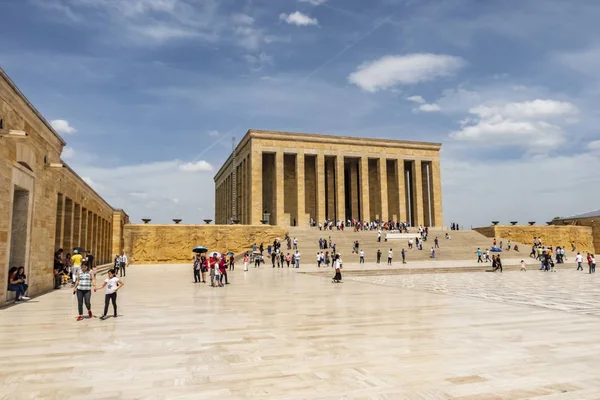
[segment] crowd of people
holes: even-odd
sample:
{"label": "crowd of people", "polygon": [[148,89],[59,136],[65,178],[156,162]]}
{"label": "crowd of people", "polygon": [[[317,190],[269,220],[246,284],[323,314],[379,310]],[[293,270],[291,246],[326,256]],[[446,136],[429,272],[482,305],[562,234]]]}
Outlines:
{"label": "crowd of people", "polygon": [[346,228],[351,228],[356,232],[361,231],[384,230],[392,232],[408,233],[411,226],[410,223],[390,220],[386,222],[378,220],[367,222],[369,221],[362,221],[352,218],[345,221],[327,219],[323,222],[319,222],[312,218],[310,220],[310,226],[318,228],[320,231],[327,230],[333,231],[334,227],[337,231],[342,231]]}

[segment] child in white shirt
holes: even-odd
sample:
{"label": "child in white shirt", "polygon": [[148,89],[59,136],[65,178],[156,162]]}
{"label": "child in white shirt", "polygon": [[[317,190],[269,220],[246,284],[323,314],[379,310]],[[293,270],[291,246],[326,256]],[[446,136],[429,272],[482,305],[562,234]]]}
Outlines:
{"label": "child in white shirt", "polygon": [[110,300],[112,300],[113,307],[114,311],[114,318],[118,318],[116,301],[117,297],[117,291],[121,289],[124,285],[124,282],[117,277],[114,269],[110,269],[108,273],[108,277],[100,288],[94,288],[94,292],[105,287],[106,287],[105,294],[105,301],[104,312],[100,319],[101,320],[107,319],[107,314]]}

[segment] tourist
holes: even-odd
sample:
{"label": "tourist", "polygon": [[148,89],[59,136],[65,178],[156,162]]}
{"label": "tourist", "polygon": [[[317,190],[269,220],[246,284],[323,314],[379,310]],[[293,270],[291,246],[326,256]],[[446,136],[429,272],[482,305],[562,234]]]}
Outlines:
{"label": "tourist", "polygon": [[320,268],[321,262],[321,257],[319,252],[317,252],[316,256],[318,268]]}
{"label": "tourist", "polygon": [[113,268],[115,271],[115,273],[117,273],[119,272],[120,264],[120,255],[117,254],[114,259],[113,264]]}
{"label": "tourist", "polygon": [[360,264],[364,264],[364,251],[362,250],[360,250],[359,258],[359,262]]}
{"label": "tourist", "polygon": [[298,249],[298,241],[294,236],[293,243],[293,249],[296,250]]}
{"label": "tourist", "polygon": [[[103,314],[100,318],[100,320],[104,320],[108,318],[107,317],[109,302],[112,301],[114,314],[114,318],[118,318],[117,309],[117,291],[121,289],[124,285],[124,282],[117,278],[115,270],[108,270],[108,278],[104,282],[102,286],[98,288],[94,287],[94,293],[99,289],[106,287],[105,294],[105,299],[104,310]],[[198,262],[200,261],[199,257],[200,256],[196,257]]]}
{"label": "tourist", "polygon": [[232,271],[235,269],[235,262],[234,255],[232,252],[231,255],[229,257],[229,270]]}
{"label": "tourist", "polygon": [[555,268],[555,264],[552,259],[550,255],[548,258],[548,260],[550,267],[550,272],[556,272]]}
{"label": "tourist", "polygon": [[200,259],[201,271],[202,283],[206,283],[206,274],[208,270],[208,261],[205,255],[201,255]]}
{"label": "tourist", "polygon": [[324,259],[325,265],[327,268],[330,264],[330,256],[328,251],[326,252],[325,253],[325,257]]}
{"label": "tourist", "polygon": [[382,253],[380,249],[377,250],[376,259],[376,264],[380,264],[380,261]]}
{"label": "tourist", "polygon": [[222,257],[219,263],[219,268],[220,278],[219,282],[222,287],[223,285],[223,280],[225,280],[225,284],[229,284],[227,278],[227,265],[225,257],[227,256],[222,256]]}
{"label": "tourist", "polygon": [[269,244],[267,247],[267,252],[270,257],[272,253],[272,246]]}
{"label": "tourist", "polygon": [[589,253],[587,253],[587,260],[589,268],[589,274],[592,274],[592,272],[596,272],[592,270],[592,264],[593,258],[591,254]]}
{"label": "tourist", "polygon": [[482,257],[482,252],[480,248],[478,248],[476,252],[478,259],[477,257],[477,261],[478,263],[483,262]]}
{"label": "tourist", "polygon": [[283,253],[284,252],[279,252],[278,266],[280,265],[282,269],[284,267],[285,257]]}
{"label": "tourist", "polygon": [[490,250],[488,249],[486,249],[485,258],[485,263],[490,262],[491,258],[490,260]]}
{"label": "tourist", "polygon": [[295,263],[296,267],[294,268],[299,268],[300,266],[300,260],[301,254],[300,254],[297,249],[294,257],[295,259]]}
{"label": "tourist", "polygon": [[507,251],[510,251],[511,247],[511,242],[512,241],[508,240],[507,245]]}
{"label": "tourist", "polygon": [[265,244],[261,243],[259,249],[261,256],[263,255],[264,249],[264,245]]}
{"label": "tourist", "polygon": [[431,253],[430,258],[434,259],[435,257],[435,250],[433,246],[431,249]]}
{"label": "tourist", "polygon": [[62,274],[64,269],[63,252],[62,248],[54,253],[54,289],[60,289],[62,282]]}
{"label": "tourist", "polygon": [[20,275],[18,273],[22,267],[18,268],[13,266],[9,271],[8,280],[8,291],[15,291],[15,303],[25,300],[29,300],[30,298],[26,296],[26,293],[28,286],[26,283],[26,278],[24,274]]}
{"label": "tourist", "polygon": [[576,248],[575,242],[573,241],[571,241],[572,252],[575,252]]}
{"label": "tourist", "polygon": [[73,286],[75,286],[76,279],[78,273],[81,268],[82,262],[82,255],[80,254],[79,253],[77,249],[75,249],[71,258],[73,265],[71,269]]}
{"label": "tourist", "polygon": [[215,288],[215,281],[217,277],[217,273],[218,267],[215,265],[217,264],[216,255],[212,255],[214,256],[210,256],[209,261],[210,274],[211,282],[211,286]]}
{"label": "tourist", "polygon": [[595,258],[593,254],[592,253],[590,257],[591,267],[591,273],[594,273],[595,275],[595,269],[596,265]]}
{"label": "tourist", "polygon": [[220,261],[218,257],[215,259],[214,268],[214,277],[215,283],[214,287],[221,287],[223,286],[221,282],[220,275]]}
{"label": "tourist", "polygon": [[413,239],[409,239],[408,244],[408,248],[411,249],[413,248]]}
{"label": "tourist", "polygon": [[582,270],[583,272],[582,263],[583,259],[581,254],[578,252],[576,256],[577,267],[577,271]]}
{"label": "tourist", "polygon": [[391,265],[392,264],[392,260],[393,254],[391,247],[390,250],[388,252],[388,258],[387,265]]}
{"label": "tourist", "polygon": [[254,254],[254,267],[260,267],[261,259],[262,259],[262,255],[260,253],[258,254]]}
{"label": "tourist", "polygon": [[438,237],[435,237],[434,242],[434,246],[435,248],[439,248],[439,244]]}
{"label": "tourist", "polygon": [[525,260],[521,260],[520,265],[520,271],[526,271],[526,265],[524,261]]}
{"label": "tourist", "polygon": [[248,270],[248,264],[250,260],[250,258],[248,253],[247,251],[244,255],[243,261],[244,263],[244,271],[247,272]]}
{"label": "tourist", "polygon": [[197,254],[194,258],[193,262],[193,266],[194,282],[195,283],[201,282],[201,270],[200,255]]}
{"label": "tourist", "polygon": [[323,249],[323,239],[321,238],[319,238],[319,249]]}
{"label": "tourist", "polygon": [[291,260],[292,262],[292,257],[290,253],[288,252],[286,255],[286,260],[287,266],[289,269],[290,265]]}
{"label": "tourist", "polygon": [[121,256],[120,269],[120,277],[126,276],[126,268],[128,264],[128,259],[124,251]]}
{"label": "tourist", "polygon": [[89,318],[93,317],[91,309],[91,289],[96,286],[96,282],[95,277],[91,273],[86,263],[83,263],[77,273],[73,295],[77,294],[78,310],[79,313],[77,321],[83,320],[83,305],[84,301],[87,309]]}
{"label": "tourist", "polygon": [[343,268],[341,256],[338,253],[334,258],[335,275],[333,279],[334,284],[335,283],[340,283],[342,279],[341,272],[342,266]]}
{"label": "tourist", "polygon": [[500,255],[498,254],[496,257],[497,268],[499,268],[501,273],[503,272],[503,268]]}
{"label": "tourist", "polygon": [[272,267],[275,268],[276,254],[277,253],[273,252],[271,254],[270,250],[269,253],[271,256],[272,263]]}
{"label": "tourist", "polygon": [[379,230],[378,233],[378,237],[377,242],[381,242],[381,230]]}
{"label": "tourist", "polygon": [[405,264],[406,264],[406,253],[404,247],[401,251],[402,263]]}

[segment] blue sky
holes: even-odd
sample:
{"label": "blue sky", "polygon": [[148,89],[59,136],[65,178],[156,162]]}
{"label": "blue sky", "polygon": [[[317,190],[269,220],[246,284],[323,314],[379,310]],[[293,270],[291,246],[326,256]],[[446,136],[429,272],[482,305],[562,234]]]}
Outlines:
{"label": "blue sky", "polygon": [[595,194],[600,193],[600,143],[598,103],[600,99],[600,3],[596,1],[529,0],[525,1],[419,0],[0,0],[4,20],[0,27],[0,65],[69,143],[62,157],[114,206],[124,208],[135,222],[145,216],[162,223],[178,217],[192,224],[213,216],[214,195],[213,175],[231,151],[231,136],[241,138],[248,128],[443,142],[442,171],[445,222],[459,221],[466,226],[488,224],[490,220],[545,221],[557,215],[563,216],[598,208]]}

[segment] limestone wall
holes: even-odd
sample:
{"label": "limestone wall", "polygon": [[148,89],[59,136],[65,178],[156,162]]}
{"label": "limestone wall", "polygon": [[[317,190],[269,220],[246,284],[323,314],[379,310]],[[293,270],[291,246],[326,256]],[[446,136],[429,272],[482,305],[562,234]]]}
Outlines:
{"label": "limestone wall", "polygon": [[124,236],[125,250],[131,263],[141,264],[160,263],[185,263],[190,262],[193,255],[192,249],[199,245],[205,246],[211,251],[232,251],[237,254],[247,250],[255,243],[259,245],[264,242],[265,247],[276,238],[284,238],[287,232],[286,228],[276,226],[220,225],[165,225],[143,224],[126,224],[124,228]]}
{"label": "limestone wall", "polygon": [[574,240],[578,251],[587,252],[587,251],[594,252],[594,246],[592,228],[583,226],[502,226],[498,225],[489,227],[475,228],[473,229],[489,238],[500,238],[517,242],[527,245],[533,245],[533,237],[541,237],[544,244],[554,246],[566,246],[569,250],[571,241]]}
{"label": "limestone wall", "polygon": [[557,225],[561,223],[566,225],[577,226],[591,227],[592,231],[594,247],[600,251],[600,218],[596,217],[587,217],[589,218],[571,219],[567,219],[559,221],[556,221]]}

